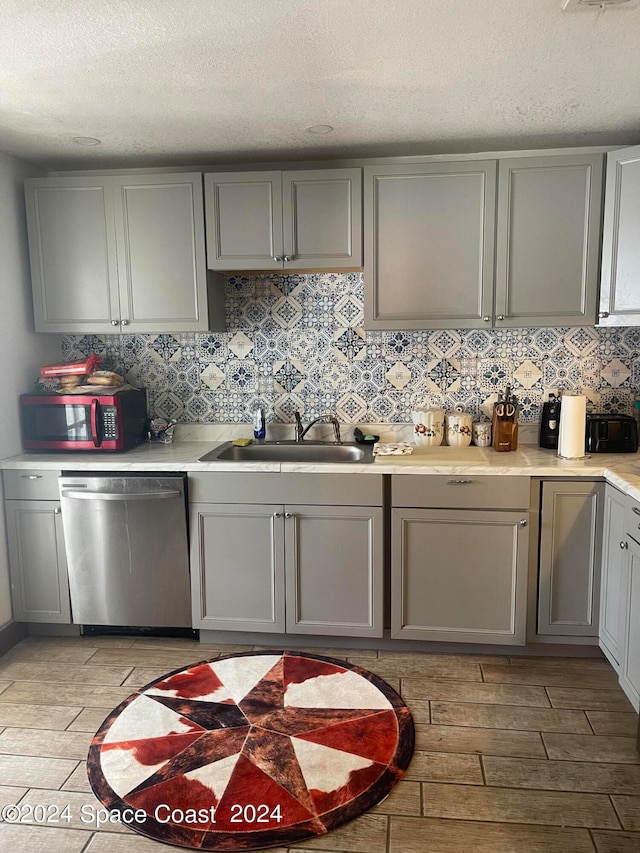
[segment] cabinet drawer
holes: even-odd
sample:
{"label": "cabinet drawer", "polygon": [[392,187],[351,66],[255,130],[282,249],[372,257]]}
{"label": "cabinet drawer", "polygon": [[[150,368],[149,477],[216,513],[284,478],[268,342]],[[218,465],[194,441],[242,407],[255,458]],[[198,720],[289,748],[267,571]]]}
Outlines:
{"label": "cabinet drawer", "polygon": [[625,534],[629,536],[640,543],[640,503],[631,498],[627,498],[627,503],[625,513]]}
{"label": "cabinet drawer", "polygon": [[371,474],[288,474],[265,472],[235,472],[198,472],[188,475],[189,502],[260,504],[291,504],[359,506],[383,506],[383,476]]}
{"label": "cabinet drawer", "polygon": [[3,470],[3,476],[5,495],[5,499],[30,500],[59,500],[58,478],[61,474],[61,471],[23,470]]}
{"label": "cabinet drawer", "polygon": [[451,475],[392,475],[392,505],[400,507],[498,509],[528,509],[530,502],[530,483],[528,477],[513,477],[455,474]]}

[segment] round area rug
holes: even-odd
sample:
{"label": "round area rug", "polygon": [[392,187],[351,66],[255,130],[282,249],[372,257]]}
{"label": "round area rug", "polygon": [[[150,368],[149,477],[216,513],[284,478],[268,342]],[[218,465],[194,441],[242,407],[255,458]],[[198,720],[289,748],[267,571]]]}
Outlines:
{"label": "round area rug", "polygon": [[162,842],[209,851],[247,850],[281,846],[323,834],[365,812],[386,797],[408,767],[415,746],[412,715],[398,694],[379,677],[358,666],[322,656],[290,651],[265,651],[227,655],[168,674],[127,698],[109,715],[93,739],[87,760],[90,785],[101,803],[131,829]]}

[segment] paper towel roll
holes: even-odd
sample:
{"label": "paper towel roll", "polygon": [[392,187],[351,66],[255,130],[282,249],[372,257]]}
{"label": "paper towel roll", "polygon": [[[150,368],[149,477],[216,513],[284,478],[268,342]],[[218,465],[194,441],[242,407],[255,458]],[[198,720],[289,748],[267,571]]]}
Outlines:
{"label": "paper towel roll", "polygon": [[580,458],[585,456],[586,406],[586,396],[564,393],[561,399],[558,448],[558,455],[564,458]]}

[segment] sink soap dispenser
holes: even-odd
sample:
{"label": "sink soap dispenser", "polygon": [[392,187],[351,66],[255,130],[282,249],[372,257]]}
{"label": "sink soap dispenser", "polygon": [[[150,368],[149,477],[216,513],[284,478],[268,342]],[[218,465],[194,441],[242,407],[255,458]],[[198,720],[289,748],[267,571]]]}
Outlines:
{"label": "sink soap dispenser", "polygon": [[266,435],[266,420],[264,407],[260,405],[255,408],[253,412],[253,422],[254,440],[264,440]]}

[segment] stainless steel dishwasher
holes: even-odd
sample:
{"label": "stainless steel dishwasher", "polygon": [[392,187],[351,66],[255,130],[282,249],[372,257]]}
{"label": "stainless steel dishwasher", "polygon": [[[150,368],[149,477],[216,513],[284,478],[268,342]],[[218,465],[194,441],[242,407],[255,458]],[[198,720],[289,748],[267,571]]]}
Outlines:
{"label": "stainless steel dishwasher", "polygon": [[184,627],[191,626],[190,592],[185,493],[185,477],[181,475],[132,475],[63,476],[59,478],[63,525],[66,547],[73,622],[77,624],[115,626]]}

